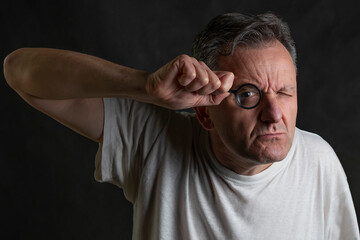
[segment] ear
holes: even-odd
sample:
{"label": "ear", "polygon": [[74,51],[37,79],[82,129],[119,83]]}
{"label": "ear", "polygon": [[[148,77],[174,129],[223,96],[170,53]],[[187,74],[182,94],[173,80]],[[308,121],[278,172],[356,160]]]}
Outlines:
{"label": "ear", "polygon": [[203,127],[204,129],[208,130],[212,130],[214,127],[214,125],[208,113],[208,108],[206,106],[202,106],[200,107],[194,107],[195,112],[198,120]]}

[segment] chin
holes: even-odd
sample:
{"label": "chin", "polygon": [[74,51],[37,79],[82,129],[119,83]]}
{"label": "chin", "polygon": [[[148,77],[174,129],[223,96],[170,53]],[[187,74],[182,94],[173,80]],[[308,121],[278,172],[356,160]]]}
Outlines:
{"label": "chin", "polygon": [[263,155],[259,157],[259,161],[261,164],[265,164],[277,162],[282,161],[284,158],[285,160],[286,154],[275,154],[277,155],[268,154],[266,155]]}
{"label": "chin", "polygon": [[282,161],[286,157],[291,145],[290,142],[283,138],[276,138],[269,141],[257,141],[253,146],[252,152],[251,150],[250,150],[254,155],[258,162],[262,164],[272,163]]}
{"label": "chin", "polygon": [[265,164],[277,162],[282,161],[286,157],[289,150],[289,148],[282,146],[269,146],[256,151],[255,152],[255,159],[261,164]]}

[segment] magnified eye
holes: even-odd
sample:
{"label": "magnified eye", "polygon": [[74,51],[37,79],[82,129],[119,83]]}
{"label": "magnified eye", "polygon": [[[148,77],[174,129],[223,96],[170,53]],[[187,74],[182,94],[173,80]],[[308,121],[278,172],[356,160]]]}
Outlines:
{"label": "magnified eye", "polygon": [[261,98],[259,90],[253,85],[248,84],[243,86],[238,90],[237,95],[240,106],[247,108],[252,108],[252,107],[257,105]]}
{"label": "magnified eye", "polygon": [[233,93],[235,96],[237,104],[241,107],[247,109],[251,109],[257,106],[261,100],[261,92],[258,87],[252,84],[248,83],[243,85],[242,85],[236,90],[230,90],[229,92]]}
{"label": "magnified eye", "polygon": [[256,93],[257,95],[257,92],[251,91],[246,91],[248,92],[244,92],[240,93],[240,98],[247,98],[255,95]]}

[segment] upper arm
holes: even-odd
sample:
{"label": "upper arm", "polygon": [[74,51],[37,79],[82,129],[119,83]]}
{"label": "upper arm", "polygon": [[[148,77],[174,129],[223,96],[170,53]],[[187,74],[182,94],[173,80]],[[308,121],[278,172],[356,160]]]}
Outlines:
{"label": "upper arm", "polygon": [[102,138],[104,121],[104,107],[102,98],[71,99],[60,100],[44,99],[32,96],[24,92],[17,90],[18,94],[27,102],[36,109],[48,115],[62,124],[80,134],[88,138],[97,142],[101,142]]}

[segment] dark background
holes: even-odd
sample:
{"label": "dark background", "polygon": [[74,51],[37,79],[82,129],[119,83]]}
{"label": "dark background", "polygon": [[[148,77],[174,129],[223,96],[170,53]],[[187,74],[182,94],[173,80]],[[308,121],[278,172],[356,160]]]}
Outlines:
{"label": "dark background", "polygon": [[[0,59],[4,59],[7,54],[19,47],[48,47],[68,49],[87,53],[128,66],[149,71],[154,71],[169,60],[182,53],[189,54],[193,37],[215,15],[226,12],[257,13],[271,11],[281,16],[291,27],[298,51],[298,85],[299,99],[298,128],[318,133],[331,144],[337,153],[347,174],[358,216],[360,208],[360,162],[360,106],[360,75],[359,71],[360,39],[359,1],[322,1],[312,0],[274,1],[261,0],[243,1],[201,1],[189,0],[175,1],[101,0],[19,1],[0,2]],[[0,109],[1,113],[0,136],[0,200],[0,237],[4,239],[131,239],[132,223],[132,207],[123,196],[122,190],[112,185],[97,183],[93,178],[94,158],[98,145],[64,127],[26,104],[6,83],[1,73],[0,90]]]}

